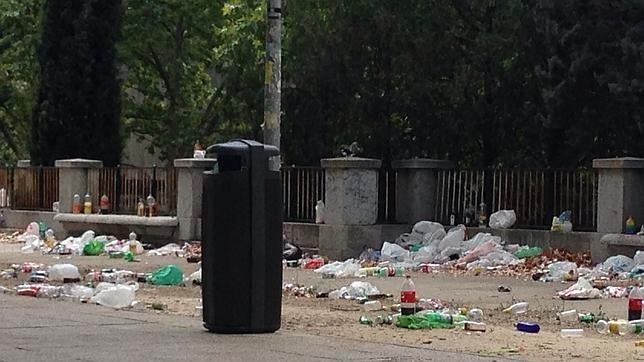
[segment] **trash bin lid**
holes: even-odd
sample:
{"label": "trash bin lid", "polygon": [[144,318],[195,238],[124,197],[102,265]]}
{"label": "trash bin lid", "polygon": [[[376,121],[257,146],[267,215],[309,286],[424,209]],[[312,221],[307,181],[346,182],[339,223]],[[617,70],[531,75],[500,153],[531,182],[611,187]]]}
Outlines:
{"label": "trash bin lid", "polygon": [[259,148],[263,148],[262,150],[265,157],[270,157],[279,155],[279,150],[277,147],[270,145],[266,145],[256,141],[240,139],[241,140],[233,140],[228,142],[211,145],[207,148],[207,152],[213,152],[219,155],[244,155],[250,153],[252,148],[255,153]]}

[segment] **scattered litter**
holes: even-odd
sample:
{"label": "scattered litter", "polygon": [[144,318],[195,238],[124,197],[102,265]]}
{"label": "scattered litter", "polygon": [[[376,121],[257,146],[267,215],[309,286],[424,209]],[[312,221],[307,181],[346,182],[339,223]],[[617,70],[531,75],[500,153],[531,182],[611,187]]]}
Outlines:
{"label": "scattered litter", "polygon": [[154,285],[180,285],[183,281],[183,271],[176,265],[172,264],[160,268],[151,273],[147,278],[148,282]]}
{"label": "scattered litter", "polygon": [[501,285],[499,285],[497,289],[498,292],[511,292],[511,288],[507,286]]}
{"label": "scattered litter", "polygon": [[558,295],[561,299],[568,300],[575,300],[594,299],[601,298],[601,293],[598,289],[593,287],[591,283],[585,278],[580,278],[576,283],[565,290],[559,292]]}

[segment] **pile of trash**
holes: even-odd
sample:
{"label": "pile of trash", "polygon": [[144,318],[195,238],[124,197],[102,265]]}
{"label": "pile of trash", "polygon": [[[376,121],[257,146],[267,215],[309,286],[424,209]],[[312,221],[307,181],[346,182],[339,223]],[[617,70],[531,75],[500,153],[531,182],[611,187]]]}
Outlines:
{"label": "pile of trash", "polygon": [[72,264],[56,264],[49,266],[33,263],[23,263],[22,265],[14,264],[9,268],[0,272],[0,276],[5,279],[17,278],[19,273],[28,273],[27,281],[12,289],[2,287],[0,291],[4,293],[14,293],[21,296],[26,296],[97,304],[117,309],[131,307],[135,302],[135,293],[139,288],[139,283],[148,283],[154,285],[179,285],[198,284],[201,280],[201,269],[184,279],[183,271],[177,266],[172,264],[161,267],[149,273],[136,273],[131,271],[111,269],[92,270],[83,277],[77,267]]}

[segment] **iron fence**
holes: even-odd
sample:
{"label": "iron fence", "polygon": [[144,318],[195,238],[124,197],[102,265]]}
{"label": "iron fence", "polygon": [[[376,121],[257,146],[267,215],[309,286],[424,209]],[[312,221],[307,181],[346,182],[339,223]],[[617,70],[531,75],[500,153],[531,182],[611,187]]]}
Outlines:
{"label": "iron fence", "polygon": [[8,200],[15,210],[44,210],[51,211],[54,202],[58,200],[58,169],[54,167],[18,167],[16,168],[5,168],[2,176],[0,176],[0,182],[4,181],[6,188],[9,192]]}
{"label": "iron fence", "polygon": [[325,177],[324,169],[317,167],[304,167],[286,166],[281,168],[282,178],[282,192],[284,220],[295,222],[315,222],[315,206],[318,200],[324,201]]}
{"label": "iron fence", "polygon": [[177,193],[177,180],[175,168],[143,167],[105,167],[96,169],[90,169],[88,173],[88,191],[91,195],[93,204],[98,206],[102,195],[108,196],[114,213],[125,214],[136,214],[139,200],[145,201],[148,195],[154,196],[159,208],[160,215],[176,215]]}
{"label": "iron fence", "polygon": [[499,169],[495,170],[438,170],[436,214],[439,221],[448,224],[451,214],[455,214],[458,222],[462,222],[468,209],[478,210],[480,204],[485,202],[487,214],[502,209],[513,209],[517,215],[516,227],[545,229],[549,227],[553,217],[566,210],[572,210],[572,220],[575,230],[592,231],[596,229],[598,176],[595,170],[534,170]]}

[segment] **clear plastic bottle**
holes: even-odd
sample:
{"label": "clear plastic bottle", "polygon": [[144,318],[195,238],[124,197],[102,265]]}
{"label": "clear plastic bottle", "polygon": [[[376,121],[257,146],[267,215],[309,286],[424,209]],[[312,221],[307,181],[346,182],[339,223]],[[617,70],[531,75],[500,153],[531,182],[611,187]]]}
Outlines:
{"label": "clear plastic bottle", "polygon": [[644,296],[640,287],[634,286],[631,291],[629,295],[628,302],[628,321],[642,319],[642,301]]}
{"label": "clear plastic bottle", "polygon": [[364,311],[375,311],[382,310],[382,305],[380,301],[376,300],[374,301],[368,301],[364,303],[363,307]]}
{"label": "clear plastic bottle", "polygon": [[583,337],[583,329],[561,329],[561,331],[560,332],[562,337],[570,337],[568,338],[577,337]]}
{"label": "clear plastic bottle", "polygon": [[72,212],[75,214],[80,214],[81,212],[82,207],[80,195],[79,194],[75,194],[73,195]]}
{"label": "clear plastic bottle", "polygon": [[481,322],[483,318],[483,312],[481,309],[475,308],[468,311],[468,317],[471,321],[476,322]]}
{"label": "clear plastic bottle", "polygon": [[416,289],[414,284],[409,275],[407,275],[401,289],[401,315],[411,315],[416,313]]}
{"label": "clear plastic bottle", "polygon": [[84,214],[91,214],[92,212],[92,202],[91,197],[89,193],[87,193],[84,198],[83,211]]}
{"label": "clear plastic bottle", "polygon": [[505,309],[504,308],[504,312],[511,312],[515,314],[522,314],[527,312],[528,306],[528,302],[519,302],[521,303],[516,303]]}
{"label": "clear plastic bottle", "polygon": [[629,333],[630,331],[634,329],[628,322],[622,320],[620,321],[609,321],[601,320],[596,323],[595,327],[598,333],[603,334],[610,334],[608,333],[614,334],[625,335]]}
{"label": "clear plastic bottle", "polygon": [[7,203],[7,192],[5,188],[3,187],[4,188],[0,188],[0,208],[2,208],[6,207]]}
{"label": "clear plastic bottle", "polygon": [[128,246],[129,250],[131,253],[136,255],[137,253],[137,242],[136,237],[137,239],[137,234],[133,232],[132,231],[129,235]]}
{"label": "clear plastic bottle", "polygon": [[557,313],[557,316],[559,320],[563,322],[566,321],[575,321],[579,319],[579,317],[577,311],[573,309],[574,310],[570,310]]}

